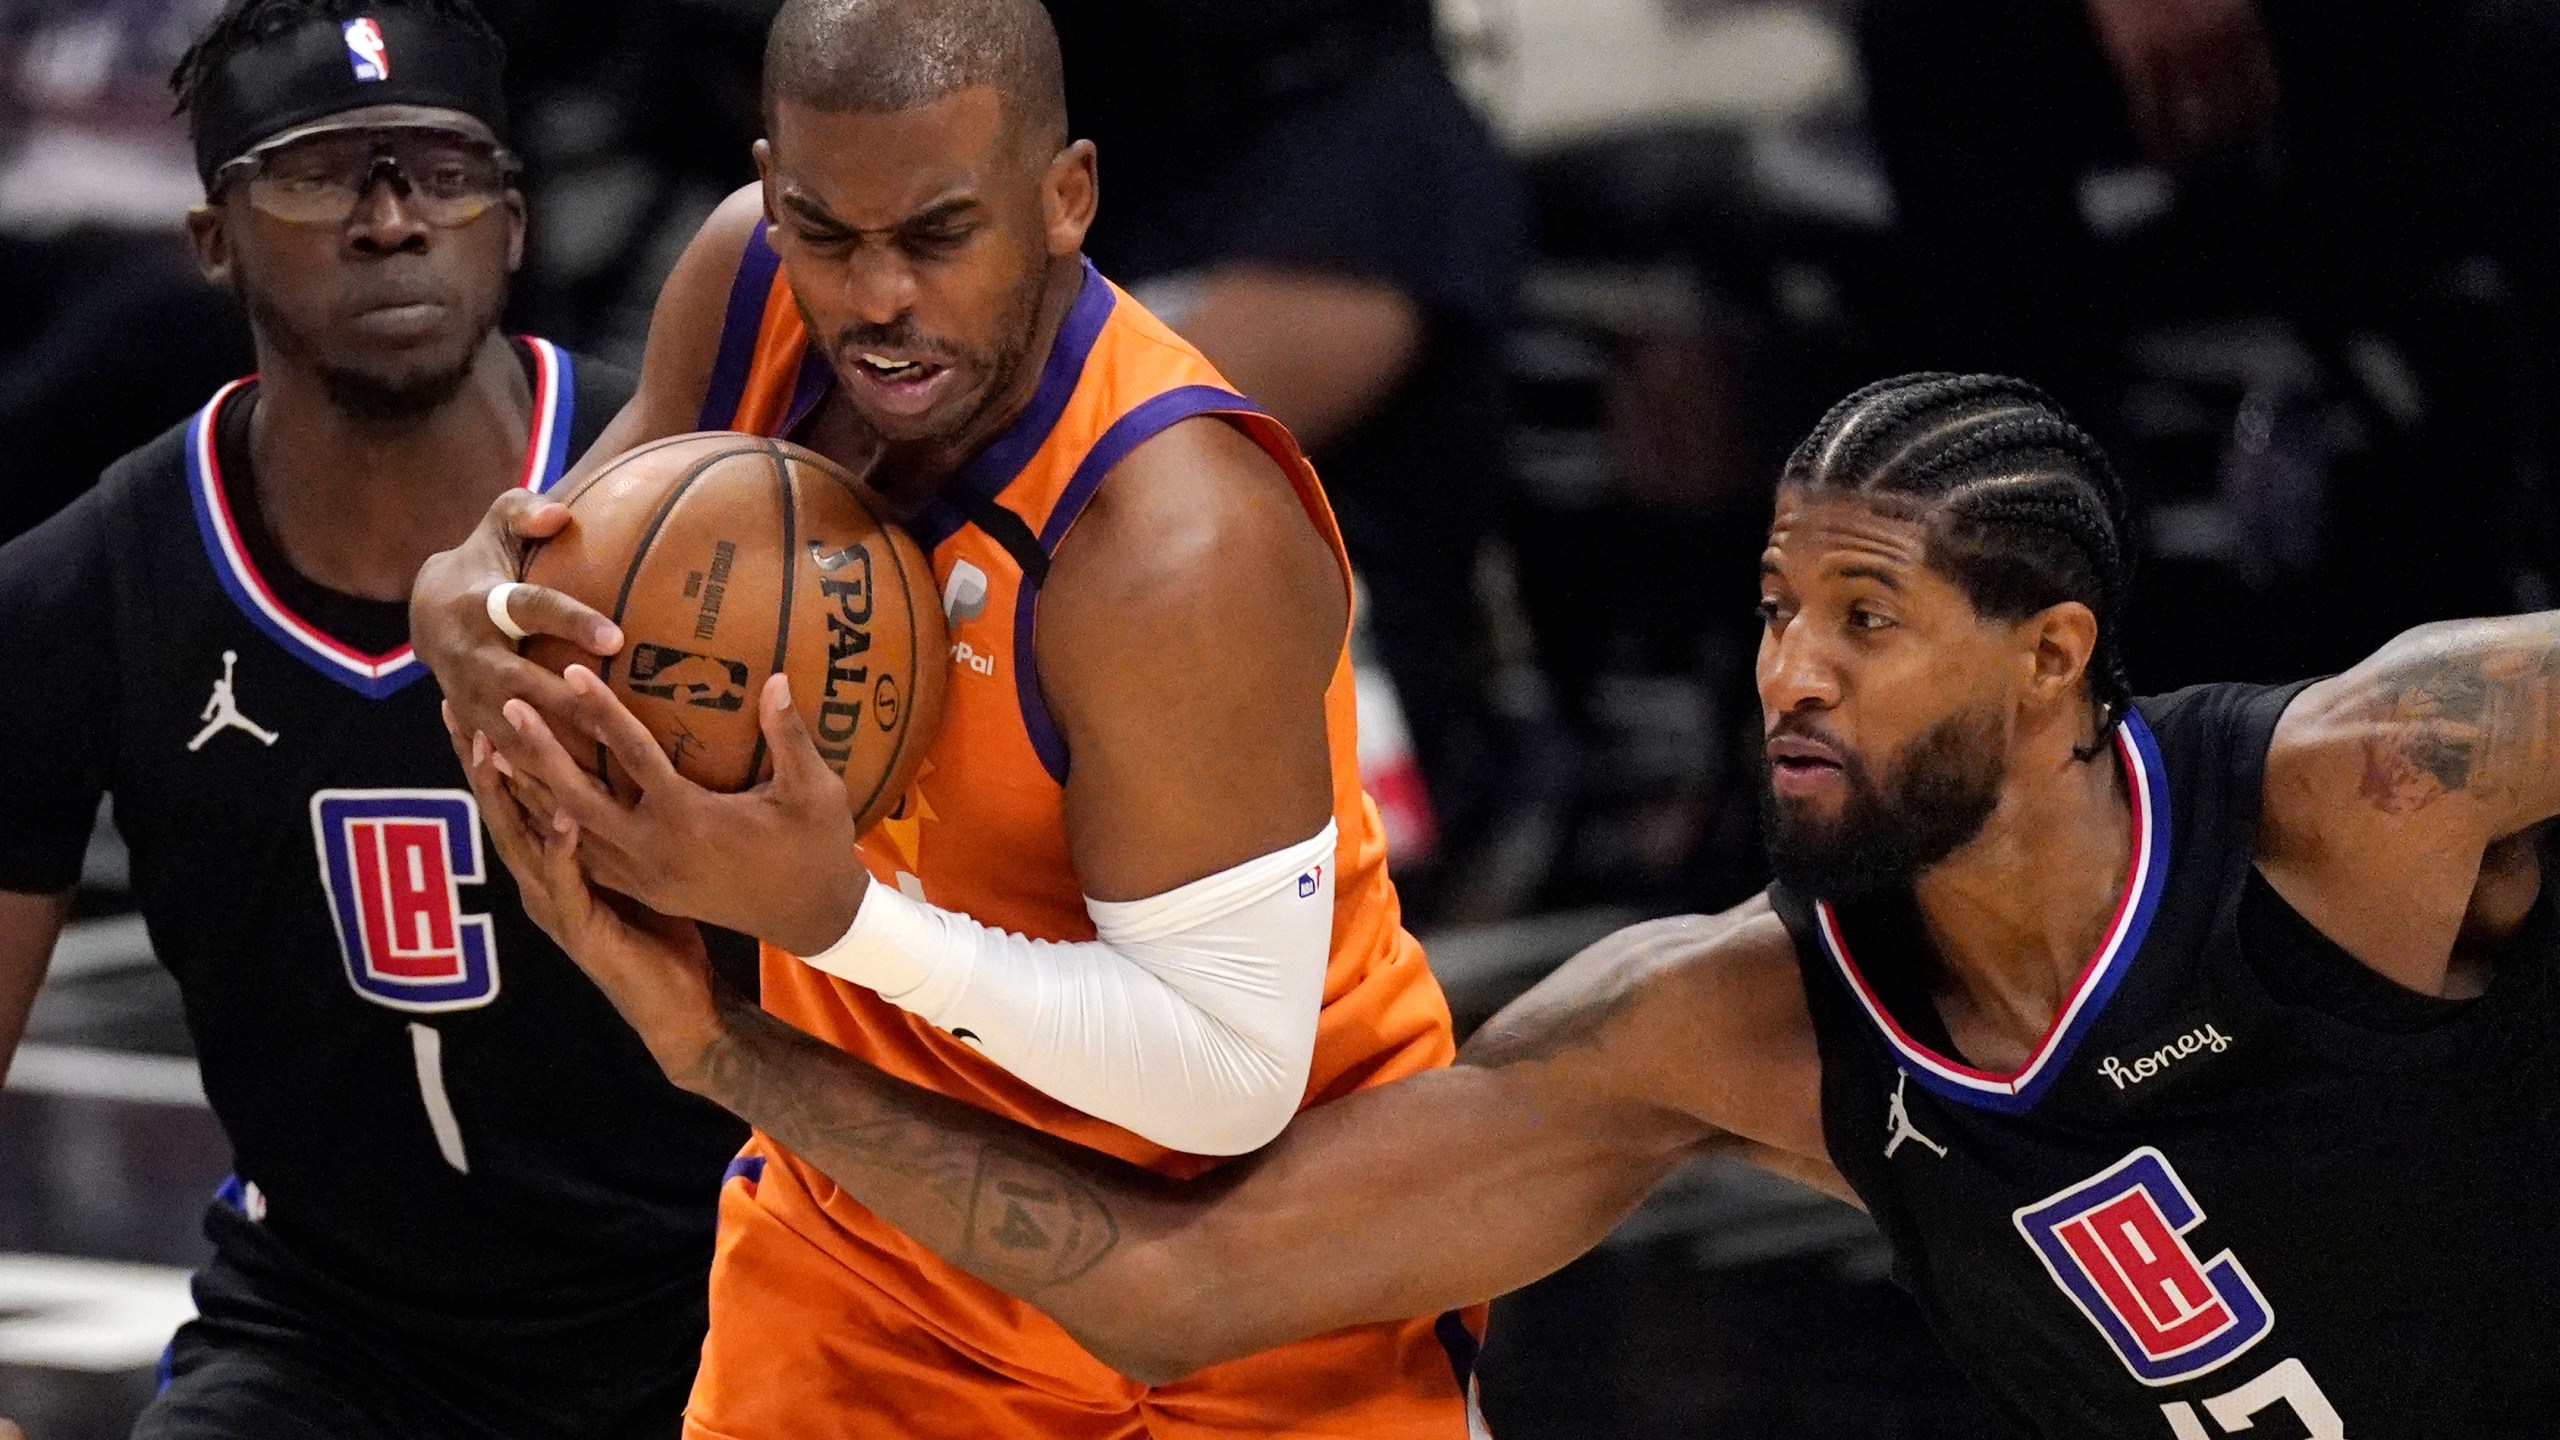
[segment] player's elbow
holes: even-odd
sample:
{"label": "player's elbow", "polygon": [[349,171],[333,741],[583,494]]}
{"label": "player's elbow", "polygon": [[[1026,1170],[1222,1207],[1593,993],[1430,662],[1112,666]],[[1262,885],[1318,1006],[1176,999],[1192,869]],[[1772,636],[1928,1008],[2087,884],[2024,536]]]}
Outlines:
{"label": "player's elbow", "polygon": [[1312,1057],[1312,1036],[1304,1052],[1288,1064],[1263,1053],[1230,1056],[1223,1083],[1199,1089],[1171,1103],[1155,1105],[1144,1127],[1131,1126],[1146,1138],[1171,1149],[1202,1156],[1233,1157],[1257,1151],[1278,1137],[1296,1114],[1304,1098]]}
{"label": "player's elbow", "polygon": [[1204,1108],[1169,1127],[1169,1137],[1153,1136],[1160,1144],[1191,1154],[1222,1157],[1240,1156],[1258,1150],[1279,1136],[1297,1111],[1302,1085],[1231,1098],[1226,1104]]}

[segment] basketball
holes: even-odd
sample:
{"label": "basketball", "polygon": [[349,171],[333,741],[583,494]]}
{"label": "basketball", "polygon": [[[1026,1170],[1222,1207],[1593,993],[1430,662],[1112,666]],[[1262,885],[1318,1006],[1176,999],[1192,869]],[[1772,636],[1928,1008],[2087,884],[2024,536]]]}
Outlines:
{"label": "basketball", "polygon": [[[736,791],[759,783],[772,769],[758,719],[758,696],[772,672],[788,674],[793,700],[822,758],[840,776],[859,827],[866,830],[899,802],[931,738],[941,707],[948,646],[929,564],[912,538],[886,522],[847,471],[787,442],[716,431],[680,436],[641,447],[607,464],[565,497],[571,523],[528,553],[523,579],[562,591],[613,619],[625,633],[623,652],[599,661],[568,642],[538,635],[524,644],[527,657],[557,672],[574,663],[589,663],[670,755],[679,773],[711,790]],[[628,798],[635,789],[598,744],[580,757]]]}

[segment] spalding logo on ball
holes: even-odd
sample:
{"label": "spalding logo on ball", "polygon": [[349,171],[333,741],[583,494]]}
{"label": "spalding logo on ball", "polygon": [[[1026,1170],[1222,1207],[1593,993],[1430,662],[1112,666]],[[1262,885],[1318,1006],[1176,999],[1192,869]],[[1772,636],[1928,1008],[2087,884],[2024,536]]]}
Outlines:
{"label": "spalding logo on ball", "polygon": [[[614,460],[564,497],[572,521],[559,535],[531,549],[522,578],[569,594],[612,618],[626,633],[624,652],[599,662],[567,642],[538,636],[524,643],[526,656],[557,671],[572,663],[590,663],[691,780],[720,791],[746,789],[771,773],[755,701],[771,673],[788,674],[794,702],[820,755],[844,780],[848,802],[864,830],[896,806],[921,762],[940,712],[949,647],[930,565],[913,539],[883,519],[854,478],[825,458],[783,441],[714,431],[655,442]],[[628,798],[632,783],[598,746],[587,762]]]}

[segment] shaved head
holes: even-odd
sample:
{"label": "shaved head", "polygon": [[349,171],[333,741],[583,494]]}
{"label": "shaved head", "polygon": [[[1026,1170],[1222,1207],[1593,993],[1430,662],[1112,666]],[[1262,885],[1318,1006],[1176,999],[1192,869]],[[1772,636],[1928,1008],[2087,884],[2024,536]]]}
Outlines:
{"label": "shaved head", "polygon": [[787,102],[827,112],[885,114],[915,110],[972,87],[992,87],[1003,105],[1007,129],[1044,159],[1068,141],[1060,42],[1040,0],[786,0],[770,30],[764,66],[763,97],[767,132],[773,132],[777,104]]}

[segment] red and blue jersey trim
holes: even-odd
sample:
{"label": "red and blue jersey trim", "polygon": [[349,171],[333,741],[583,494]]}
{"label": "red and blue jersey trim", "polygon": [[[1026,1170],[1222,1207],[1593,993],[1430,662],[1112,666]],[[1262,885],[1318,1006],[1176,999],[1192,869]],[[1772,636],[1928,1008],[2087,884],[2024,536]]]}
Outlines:
{"label": "red and blue jersey trim", "polygon": [[[287,607],[260,573],[242,535],[225,490],[215,441],[222,406],[255,377],[224,385],[190,422],[185,447],[190,496],[202,539],[216,579],[243,615],[284,649],[323,674],[374,700],[392,695],[427,673],[407,644],[381,654],[367,654],[331,636]],[[533,358],[533,417],[518,485],[542,494],[555,484],[567,468],[574,413],[574,362],[568,353],[544,339],[524,337]]]}
{"label": "red and blue jersey trim", "polygon": [[1817,901],[1814,907],[1822,944],[1849,988],[1913,1078],[1941,1099],[2007,1114],[2021,1114],[2032,1108],[2056,1079],[2121,983],[2144,939],[2165,886],[2170,860],[2170,813],[2165,769],[2154,737],[2138,713],[2130,713],[2115,732],[2115,746],[2125,770],[2132,804],[2131,862],[2123,891],[2107,932],[2042,1039],[2022,1066],[2005,1074],[1981,1069],[1942,1055],[1913,1039],[1897,1022],[1855,964],[1831,904]]}

